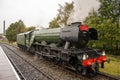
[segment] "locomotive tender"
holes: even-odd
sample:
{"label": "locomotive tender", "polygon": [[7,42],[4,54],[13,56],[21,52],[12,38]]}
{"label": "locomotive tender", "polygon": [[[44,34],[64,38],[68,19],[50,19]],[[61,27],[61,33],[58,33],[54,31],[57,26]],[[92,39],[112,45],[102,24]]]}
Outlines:
{"label": "locomotive tender", "polygon": [[32,53],[39,55],[43,57],[46,57],[52,60],[57,63],[61,64],[70,68],[75,69],[75,70],[83,75],[87,75],[89,73],[96,73],[98,70],[99,72],[99,64],[101,64],[101,67],[104,68],[104,62],[108,61],[107,60],[104,50],[103,52],[98,50],[92,49],[87,47],[87,42],[88,44],[89,40],[96,40],[98,39],[97,30],[93,28],[87,28],[89,27],[85,25],[81,25],[80,21],[75,23],[72,23],[72,24],[66,27],[62,28],[44,29],[40,30],[32,31],[27,32],[18,34],[17,37],[17,43],[18,47],[24,50],[30,51]]}

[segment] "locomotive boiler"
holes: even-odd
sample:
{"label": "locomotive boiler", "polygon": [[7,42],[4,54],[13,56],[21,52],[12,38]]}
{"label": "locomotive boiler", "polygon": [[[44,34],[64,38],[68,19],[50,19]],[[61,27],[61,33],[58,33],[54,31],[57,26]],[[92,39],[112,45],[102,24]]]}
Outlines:
{"label": "locomotive boiler", "polygon": [[108,61],[107,60],[104,50],[103,52],[95,49],[89,48],[87,46],[87,42],[88,44],[89,40],[96,40],[98,39],[97,30],[93,28],[89,28],[88,26],[84,25],[83,25],[79,22],[75,22],[77,23],[72,23],[72,24],[67,26],[63,28],[44,29],[40,30],[32,31],[18,34],[17,37],[17,41],[18,47],[19,47],[24,50],[30,51],[32,53],[39,55],[43,57],[48,58],[54,62],[60,64],[61,64],[70,68],[75,69],[75,70],[83,75],[87,75],[89,73],[96,73],[99,69],[99,64],[101,64],[102,69],[104,66],[104,62]]}

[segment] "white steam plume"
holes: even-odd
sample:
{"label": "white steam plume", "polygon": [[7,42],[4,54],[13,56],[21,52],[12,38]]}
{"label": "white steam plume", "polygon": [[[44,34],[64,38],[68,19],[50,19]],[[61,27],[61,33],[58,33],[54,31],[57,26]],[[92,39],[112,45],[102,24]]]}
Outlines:
{"label": "white steam plume", "polygon": [[70,16],[70,18],[69,18],[67,23],[69,24],[73,22],[83,22],[88,15],[88,14],[92,9],[97,10],[98,10],[100,3],[96,0],[73,0],[74,2],[74,7],[73,11]]}

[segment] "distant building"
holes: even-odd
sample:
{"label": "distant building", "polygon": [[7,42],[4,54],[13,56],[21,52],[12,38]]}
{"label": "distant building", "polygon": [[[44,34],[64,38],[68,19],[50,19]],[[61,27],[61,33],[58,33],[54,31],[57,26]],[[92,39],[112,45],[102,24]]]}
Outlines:
{"label": "distant building", "polygon": [[6,37],[4,36],[5,35],[0,33],[0,40],[6,40]]}

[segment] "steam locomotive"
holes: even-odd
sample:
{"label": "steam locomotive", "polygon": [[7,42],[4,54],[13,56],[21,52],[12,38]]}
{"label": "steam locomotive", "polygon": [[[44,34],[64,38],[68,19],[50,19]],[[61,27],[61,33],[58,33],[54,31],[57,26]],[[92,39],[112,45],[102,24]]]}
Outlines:
{"label": "steam locomotive", "polygon": [[97,30],[93,28],[89,28],[88,26],[84,25],[83,25],[79,22],[75,22],[77,23],[72,23],[72,24],[67,26],[63,28],[61,28],[45,29],[39,30],[31,31],[23,33],[21,33],[17,35],[17,43],[18,47],[24,50],[30,51],[32,53],[39,55],[43,57],[48,58],[54,62],[60,64],[61,64],[70,68],[75,69],[75,70],[83,75],[87,75],[89,73],[97,73],[95,72],[99,71],[99,64],[101,64],[101,67],[104,68],[104,62],[107,62],[107,58],[105,54],[105,51],[101,51],[96,49],[94,49],[87,47],[87,43],[91,40],[96,40],[98,39]]}

